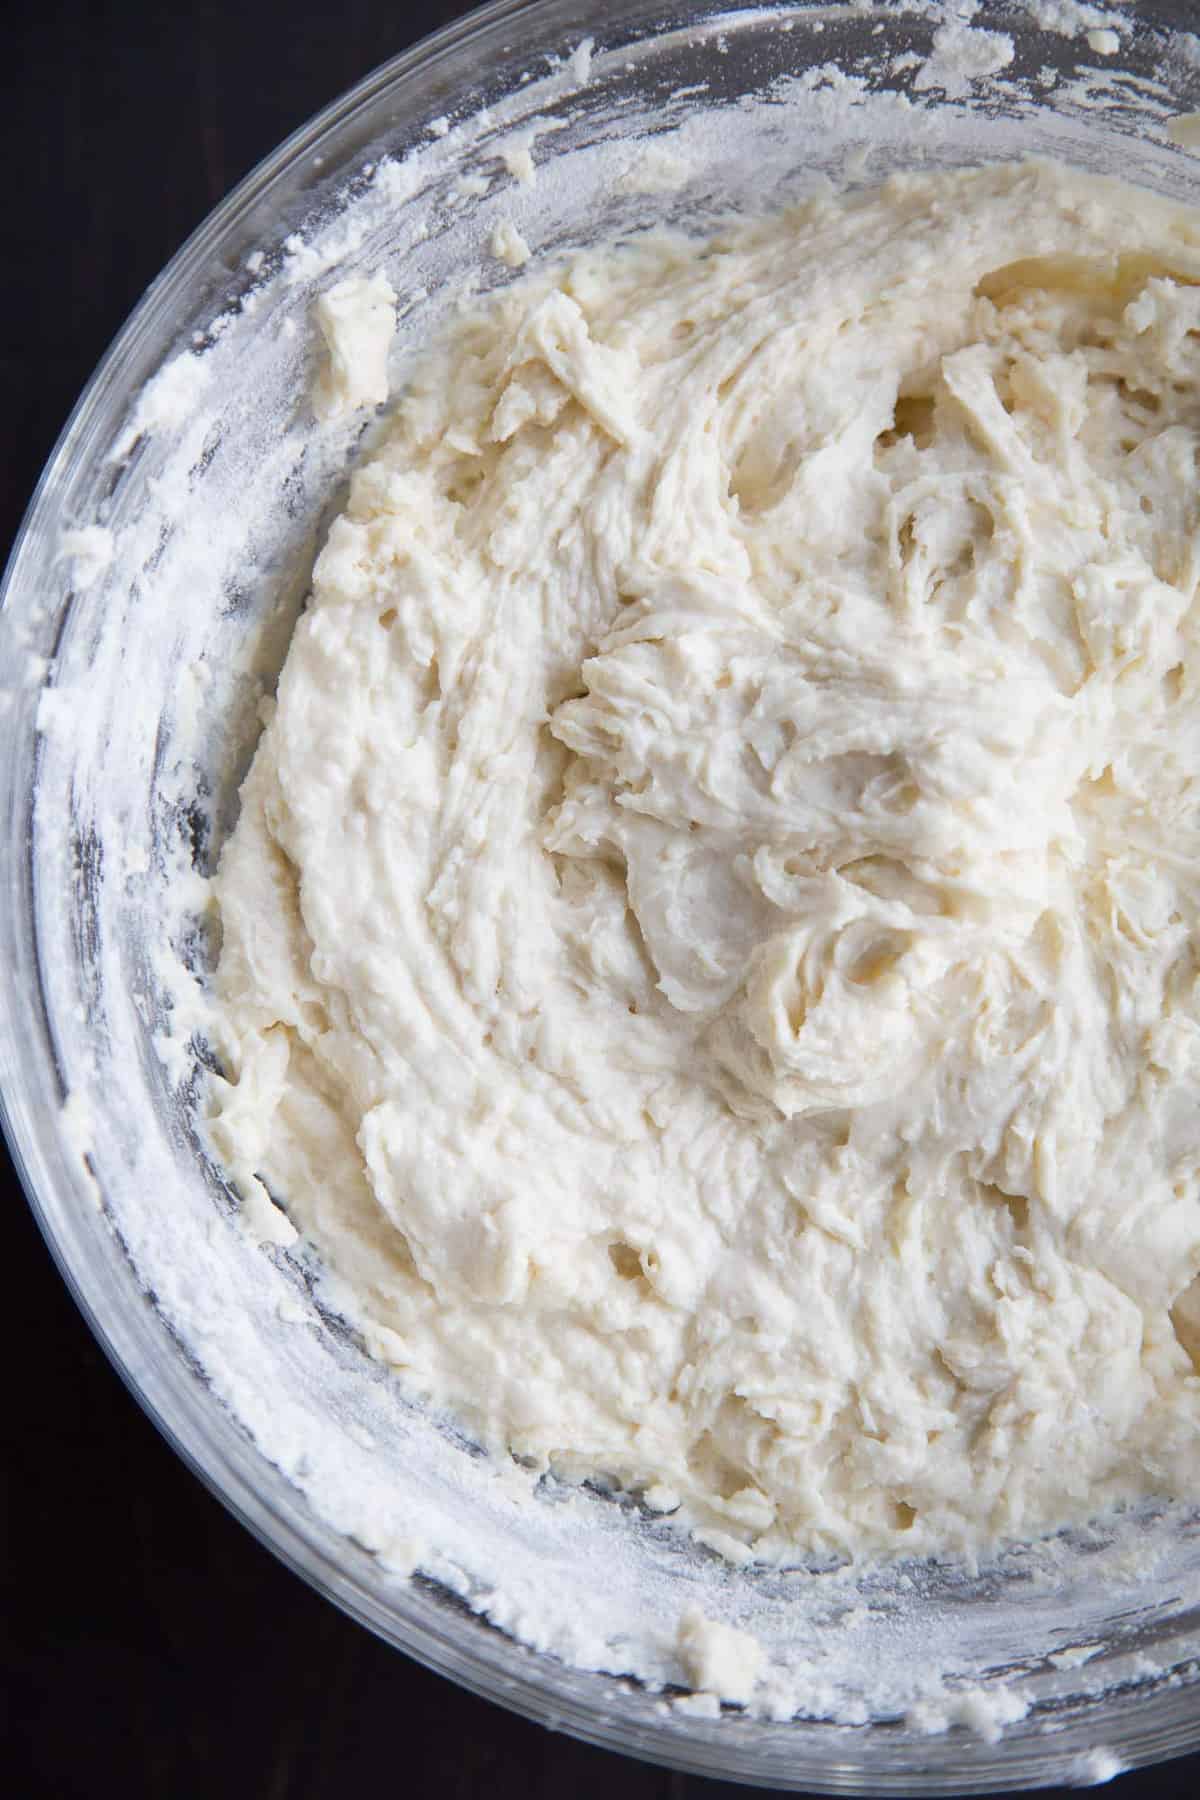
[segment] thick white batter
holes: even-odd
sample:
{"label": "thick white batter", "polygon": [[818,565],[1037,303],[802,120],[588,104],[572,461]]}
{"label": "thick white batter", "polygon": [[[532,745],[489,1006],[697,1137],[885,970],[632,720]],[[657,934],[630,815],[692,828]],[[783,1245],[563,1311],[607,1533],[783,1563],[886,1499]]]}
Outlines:
{"label": "thick white batter", "polygon": [[372,1347],[493,1445],[570,1472],[604,1472],[738,1542],[856,1552],[941,1549],[1037,1530],[1146,1492],[1200,1493],[1200,872],[1200,220],[1131,190],[1030,166],[905,181],[696,244],[648,240],[521,280],[465,318],[425,360],[324,548],[216,884],[225,934],[219,977],[227,1069],[212,1135],[245,1192],[262,1180],[356,1294]]}

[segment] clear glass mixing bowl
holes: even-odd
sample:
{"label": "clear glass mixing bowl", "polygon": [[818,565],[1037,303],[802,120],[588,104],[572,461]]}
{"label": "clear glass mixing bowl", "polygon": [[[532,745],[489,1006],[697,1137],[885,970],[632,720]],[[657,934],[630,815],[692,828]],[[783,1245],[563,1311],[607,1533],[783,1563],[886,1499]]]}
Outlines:
{"label": "clear glass mixing bowl", "polygon": [[[250,1242],[194,1128],[205,1047],[192,1028],[187,969],[203,971],[209,948],[182,870],[205,874],[231,818],[263,690],[283,654],[325,507],[358,445],[346,428],[314,425],[305,404],[315,356],[309,301],[339,270],[386,268],[405,301],[396,372],[469,274],[484,285],[512,277],[485,249],[495,221],[510,216],[542,256],[659,218],[699,225],[730,207],[773,205],[827,175],[840,184],[874,181],[889,169],[1051,153],[1185,199],[1200,195],[1195,162],[1168,138],[1166,116],[1200,105],[1200,55],[1179,35],[1187,10],[1144,4],[1114,42],[1067,30],[1080,9],[985,6],[971,23],[1012,35],[985,82],[930,57],[937,7],[777,6],[724,15],[716,5],[502,0],[393,61],[293,137],[218,209],[150,290],[84,393],[43,477],[6,574],[0,646],[3,709],[0,1059],[7,1133],[47,1240],[93,1329],[164,1434],[234,1512],[302,1576],[386,1639],[484,1695],[591,1741],[703,1773],[826,1792],[960,1794],[1102,1777],[1113,1765],[1145,1763],[1199,1745],[1200,1549],[1194,1512],[1161,1510],[1010,1554],[974,1577],[946,1567],[866,1580],[855,1590],[863,1719],[702,1716],[664,1702],[661,1687],[679,1676],[668,1640],[683,1601],[730,1607],[783,1656],[798,1587],[827,1577],[727,1568],[620,1499],[546,1489],[522,1503],[450,1426],[409,1405],[360,1347],[303,1252]],[[1028,1711],[995,1741],[960,1727],[934,1738],[871,1705],[873,1668],[933,1658],[951,1690],[1017,1694]],[[563,1661],[555,1634],[527,1647],[537,1597],[552,1591],[597,1630],[588,1668]],[[533,122],[536,184],[514,184],[499,153]],[[636,140],[655,139],[658,159],[635,156]]]}

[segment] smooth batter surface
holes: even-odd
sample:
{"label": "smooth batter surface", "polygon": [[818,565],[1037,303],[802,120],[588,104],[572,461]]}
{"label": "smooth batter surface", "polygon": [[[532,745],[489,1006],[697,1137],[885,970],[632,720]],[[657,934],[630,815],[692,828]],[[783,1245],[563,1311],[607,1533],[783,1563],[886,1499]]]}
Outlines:
{"label": "smooth batter surface", "polygon": [[1028,1533],[1144,1493],[1200,1493],[1200,749],[1200,286],[1200,222],[1143,194],[1041,166],[921,178],[735,230],[707,245],[647,240],[520,280],[464,318],[422,364],[324,548],[216,884],[225,937],[218,978],[226,1069],[212,1136],[245,1191],[262,1180],[356,1295],[371,1346],[494,1446],[570,1472],[603,1472],[758,1550],[926,1551]]}

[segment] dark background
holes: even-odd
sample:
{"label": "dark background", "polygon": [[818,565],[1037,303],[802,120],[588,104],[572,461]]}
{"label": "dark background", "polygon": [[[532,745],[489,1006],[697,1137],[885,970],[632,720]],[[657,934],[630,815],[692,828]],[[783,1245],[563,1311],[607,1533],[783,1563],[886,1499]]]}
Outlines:
{"label": "dark background", "polygon": [[[0,1778],[15,1800],[119,1794],[133,1800],[323,1800],[385,1785],[401,1794],[621,1797],[625,1800],[728,1800],[749,1790],[661,1771],[553,1735],[459,1690],[376,1641],[301,1584],[235,1523],[159,1439],[94,1343],[57,1275],[0,1150],[9,1223],[3,1237],[7,1411],[2,1552],[9,1590],[3,1641],[8,1745]],[[290,131],[369,70],[465,7],[362,0],[196,0],[190,5],[26,0],[5,27],[0,139],[5,200],[0,315],[0,549],[7,550],[38,474],[80,388],[147,284],[223,194]],[[1116,1783],[1120,1800],[1200,1793],[1200,1755]]]}

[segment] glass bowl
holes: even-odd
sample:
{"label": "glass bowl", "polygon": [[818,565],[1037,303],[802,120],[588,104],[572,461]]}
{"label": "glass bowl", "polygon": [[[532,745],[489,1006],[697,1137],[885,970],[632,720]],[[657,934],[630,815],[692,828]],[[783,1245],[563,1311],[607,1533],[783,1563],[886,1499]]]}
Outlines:
{"label": "glass bowl", "polygon": [[[861,186],[892,170],[1049,153],[1186,200],[1200,193],[1195,164],[1168,124],[1200,103],[1200,54],[1179,9],[1145,3],[1136,18],[1065,4],[955,6],[780,5],[727,14],[714,5],[500,0],[395,59],[294,136],[215,211],[148,292],[84,393],[41,480],[6,573],[0,634],[4,875],[0,899],[0,1062],[6,1131],[42,1229],[76,1299],[130,1387],[180,1454],[261,1540],[348,1613],[436,1670],[549,1726],[682,1769],[811,1792],[961,1794],[1096,1779],[1200,1745],[1200,1534],[1195,1509],[1156,1507],[1008,1552],[982,1570],[932,1565],[877,1571],[731,1569],[625,1497],[542,1482],[532,1496],[365,1355],[331,1283],[302,1250],[249,1233],[196,1128],[204,1082],[203,975],[211,960],[201,885],[232,819],[260,708],[304,595],[315,543],[363,433],[311,419],[312,296],[345,271],[386,269],[403,300],[394,375],[462,290],[513,278],[487,251],[494,224],[510,217],[541,257],[659,220],[699,227],[729,210],[780,204],[825,180]],[[673,1628],[688,1602],[752,1628],[810,1696],[799,1717],[775,1719],[681,1705]],[[532,152],[536,182],[511,179],[512,150]],[[962,29],[1004,34],[971,40],[971,70],[952,51]]]}

